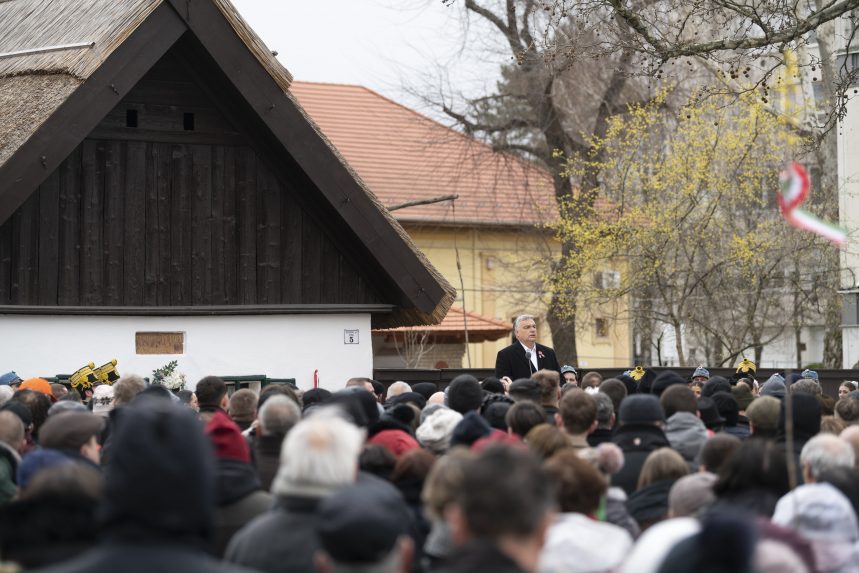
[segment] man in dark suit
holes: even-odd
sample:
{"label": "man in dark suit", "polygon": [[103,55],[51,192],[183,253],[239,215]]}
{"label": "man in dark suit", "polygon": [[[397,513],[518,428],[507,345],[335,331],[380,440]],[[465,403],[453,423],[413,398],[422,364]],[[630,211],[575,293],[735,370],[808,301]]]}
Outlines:
{"label": "man in dark suit", "polygon": [[514,320],[514,335],[517,339],[514,343],[498,352],[496,360],[495,376],[500,379],[507,378],[508,382],[522,378],[530,378],[532,374],[541,369],[553,370],[560,373],[560,367],[553,349],[536,343],[537,335],[536,323],[534,317],[529,315],[521,315]]}

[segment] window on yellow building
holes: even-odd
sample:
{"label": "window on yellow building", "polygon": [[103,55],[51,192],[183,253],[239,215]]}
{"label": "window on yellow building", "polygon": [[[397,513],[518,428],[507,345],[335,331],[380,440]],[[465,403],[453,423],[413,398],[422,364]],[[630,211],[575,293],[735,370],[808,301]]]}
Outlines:
{"label": "window on yellow building", "polygon": [[601,271],[594,274],[594,286],[599,289],[612,289],[619,288],[620,284],[620,273],[616,271]]}
{"label": "window on yellow building", "polygon": [[609,323],[608,319],[602,318],[596,318],[595,321],[595,336],[598,338],[607,338],[609,335]]}

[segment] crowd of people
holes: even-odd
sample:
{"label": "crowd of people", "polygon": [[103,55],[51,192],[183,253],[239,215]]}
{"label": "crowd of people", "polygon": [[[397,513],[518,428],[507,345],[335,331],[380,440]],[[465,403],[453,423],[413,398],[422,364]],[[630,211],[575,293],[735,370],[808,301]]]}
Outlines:
{"label": "crowd of people", "polygon": [[845,381],[836,398],[825,395],[813,370],[787,379],[778,373],[760,384],[753,364],[745,360],[731,379],[713,376],[702,366],[686,379],[674,372],[637,368],[605,381],[595,371],[580,377],[573,366],[540,370],[516,380],[459,376],[442,389],[435,384],[396,382],[388,386],[367,378],[350,378],[341,389],[299,389],[287,384],[265,386],[259,394],[245,388],[230,394],[224,381],[211,375],[198,381],[194,391],[172,392],[132,374],[84,394],[39,378],[20,380],[13,372],[0,377],[0,573],[41,569],[54,572],[160,571],[359,572],[537,572],[674,572],[843,573],[859,571],[859,389]]}

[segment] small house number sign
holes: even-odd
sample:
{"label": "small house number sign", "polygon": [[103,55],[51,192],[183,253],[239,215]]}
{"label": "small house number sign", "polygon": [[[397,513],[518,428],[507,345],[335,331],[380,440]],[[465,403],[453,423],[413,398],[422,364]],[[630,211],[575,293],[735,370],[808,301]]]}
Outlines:
{"label": "small house number sign", "polygon": [[359,344],[359,330],[355,329],[355,330],[344,329],[344,344]]}

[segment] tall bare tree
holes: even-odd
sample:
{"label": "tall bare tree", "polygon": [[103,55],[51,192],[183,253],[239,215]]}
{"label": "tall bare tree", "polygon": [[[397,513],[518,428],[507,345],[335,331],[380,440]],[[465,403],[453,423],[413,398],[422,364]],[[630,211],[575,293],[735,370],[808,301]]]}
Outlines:
{"label": "tall bare tree", "polygon": [[[823,172],[835,174],[832,128],[841,110],[841,97],[853,78],[847,69],[836,70],[832,58],[832,45],[845,39],[832,37],[836,20],[859,6],[859,0],[815,0],[815,4],[769,0],[537,0],[441,0],[446,4],[462,7],[465,19],[476,19],[496,32],[513,62],[505,66],[495,92],[467,100],[464,109],[445,104],[442,109],[466,131],[490,141],[497,149],[517,152],[545,166],[552,174],[557,204],[573,217],[591,214],[600,192],[601,167],[588,168],[572,178],[562,175],[561,162],[572,156],[590,157],[594,166],[602,165],[601,149],[586,142],[604,138],[611,117],[626,113],[628,104],[648,101],[659,81],[678,82],[701,98],[714,94],[754,92],[765,104],[772,100],[779,85],[774,79],[783,66],[782,50],[813,48],[802,62],[802,74],[814,73],[819,66],[828,96],[821,106],[829,113],[808,115],[817,119],[816,125],[795,125],[797,130],[817,135]],[[577,312],[575,292],[554,292],[547,317],[558,352],[564,360],[577,361],[575,335]],[[840,354],[839,308],[833,287],[827,308],[827,362],[834,364]],[[569,239],[562,242],[560,262],[579,254],[580,245]],[[823,181],[824,203],[837,206],[835,183]],[[849,43],[856,26],[850,24],[842,34]],[[576,289],[576,280],[567,282],[567,289]],[[652,330],[652,323],[637,325]]]}

